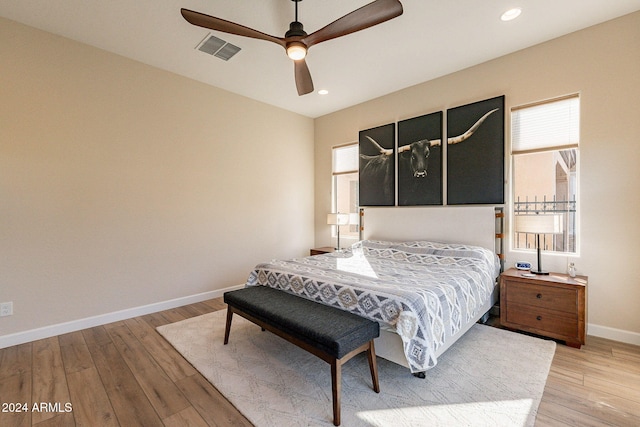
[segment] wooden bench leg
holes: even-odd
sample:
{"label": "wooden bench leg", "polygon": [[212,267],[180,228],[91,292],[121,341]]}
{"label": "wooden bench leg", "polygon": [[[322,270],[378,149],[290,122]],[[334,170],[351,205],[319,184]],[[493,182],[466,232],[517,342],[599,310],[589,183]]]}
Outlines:
{"label": "wooden bench leg", "polygon": [[[333,409],[334,425],[339,426],[341,422],[341,368],[344,360],[347,361],[354,355],[362,351],[363,346],[341,359],[333,359],[330,363],[331,365],[332,381]],[[366,348],[373,386],[374,392],[379,393],[380,391],[379,380],[375,352],[374,341],[372,340],[368,343]]]}
{"label": "wooden bench leg", "polygon": [[232,323],[233,311],[230,306],[227,309],[226,324],[225,328],[224,345],[228,344],[229,337],[231,324]]}
{"label": "wooden bench leg", "polygon": [[340,409],[341,405],[340,401],[341,389],[341,366],[342,362],[338,359],[334,359],[331,363],[332,383],[333,407],[333,411],[334,425],[339,426],[341,422],[340,417]]}
{"label": "wooden bench leg", "polygon": [[371,339],[369,348],[367,352],[368,356],[370,370],[373,384],[373,388],[376,393],[380,393],[379,379],[378,376],[377,363],[375,354],[374,341]]}

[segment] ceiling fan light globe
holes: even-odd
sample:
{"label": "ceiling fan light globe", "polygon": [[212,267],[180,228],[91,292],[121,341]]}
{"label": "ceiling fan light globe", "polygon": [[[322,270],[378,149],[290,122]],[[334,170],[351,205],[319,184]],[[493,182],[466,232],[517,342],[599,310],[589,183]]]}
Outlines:
{"label": "ceiling fan light globe", "polygon": [[293,42],[288,45],[286,49],[288,57],[293,60],[300,60],[306,58],[307,48],[302,43],[298,42]]}

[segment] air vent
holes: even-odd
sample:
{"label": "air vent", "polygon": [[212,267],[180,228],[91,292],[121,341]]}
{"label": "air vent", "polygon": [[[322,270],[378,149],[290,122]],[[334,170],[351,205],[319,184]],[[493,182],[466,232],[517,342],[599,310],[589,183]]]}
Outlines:
{"label": "air vent", "polygon": [[196,48],[199,50],[219,58],[223,60],[227,61],[231,58],[241,50],[241,48],[227,42],[214,36],[210,35],[204,39],[204,41]]}

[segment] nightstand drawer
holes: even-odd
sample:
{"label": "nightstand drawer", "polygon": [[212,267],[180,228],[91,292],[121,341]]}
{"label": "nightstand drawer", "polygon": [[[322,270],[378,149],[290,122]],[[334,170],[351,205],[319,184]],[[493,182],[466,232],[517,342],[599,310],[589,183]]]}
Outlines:
{"label": "nightstand drawer", "polygon": [[519,325],[529,330],[561,339],[564,337],[576,337],[578,330],[578,316],[543,308],[537,308],[529,306],[510,303],[506,314],[506,320],[511,324]]}
{"label": "nightstand drawer", "polygon": [[559,288],[543,285],[537,285],[513,281],[509,282],[506,294],[506,298],[509,303],[520,304],[524,305],[551,309],[569,313],[576,313],[578,301],[577,298],[577,291],[573,289]]}

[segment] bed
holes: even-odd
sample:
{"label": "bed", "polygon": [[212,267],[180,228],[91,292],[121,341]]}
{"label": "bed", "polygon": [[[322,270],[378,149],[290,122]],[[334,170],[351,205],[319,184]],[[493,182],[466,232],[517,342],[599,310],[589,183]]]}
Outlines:
{"label": "bed", "polygon": [[494,252],[483,247],[464,244],[435,242],[422,240],[401,242],[374,240],[362,240],[343,252],[286,260],[277,260],[257,265],[248,278],[247,286],[269,286],[352,312],[379,322],[383,333],[376,343],[377,355],[410,368],[412,373],[422,373],[435,366],[440,355],[490,309],[496,300],[496,280],[500,271],[500,263]]}

